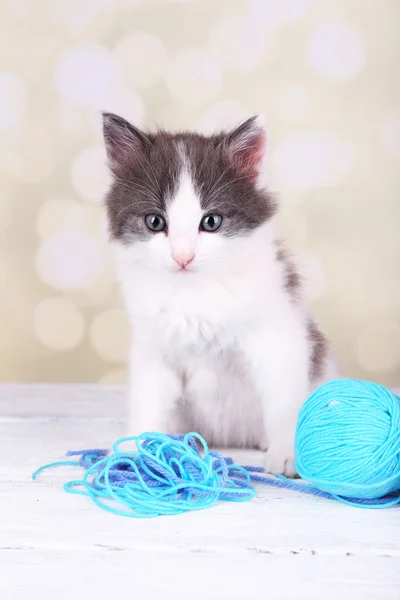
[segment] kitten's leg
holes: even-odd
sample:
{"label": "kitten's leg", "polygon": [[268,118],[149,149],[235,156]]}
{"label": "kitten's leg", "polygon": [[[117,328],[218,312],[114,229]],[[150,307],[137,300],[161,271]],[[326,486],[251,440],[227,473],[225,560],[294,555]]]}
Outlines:
{"label": "kitten's leg", "polygon": [[176,372],[165,364],[161,356],[145,347],[140,347],[138,343],[133,349],[131,356],[130,372],[131,380],[130,385],[129,426],[128,435],[137,435],[141,433],[152,431],[171,434],[182,433],[177,410],[177,404],[182,392],[181,382]]}
{"label": "kitten's leg", "polygon": [[282,473],[288,476],[295,475],[294,458],[294,443],[297,420],[299,410],[309,394],[309,351],[307,341],[303,327],[285,322],[280,326],[276,322],[271,328],[270,324],[264,332],[259,331],[253,339],[250,349],[253,378],[261,397],[264,419],[265,437],[261,442],[261,446],[267,446],[265,465],[267,471],[278,474]]}

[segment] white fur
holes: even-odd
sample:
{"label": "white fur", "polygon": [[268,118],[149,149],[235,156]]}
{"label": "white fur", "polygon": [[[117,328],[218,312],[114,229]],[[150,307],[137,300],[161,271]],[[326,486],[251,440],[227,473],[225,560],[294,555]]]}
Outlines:
{"label": "white fur", "polygon": [[[328,359],[322,381],[311,383],[309,379],[310,346],[307,340],[307,309],[292,301],[285,289],[282,263],[276,260],[274,221],[270,221],[247,236],[230,238],[216,233],[199,232],[199,223],[203,214],[188,169],[184,167],[177,193],[169,205],[168,217],[169,227],[168,236],[161,233],[127,247],[115,242],[117,268],[133,330],[133,342],[131,354],[131,402],[130,435],[146,431],[185,432],[189,428],[203,434],[210,443],[221,446],[257,446],[267,451],[266,467],[270,472],[294,474],[294,434],[298,410],[314,386],[336,375],[333,361]],[[178,255],[195,256],[186,270],[180,270],[174,259]]]}

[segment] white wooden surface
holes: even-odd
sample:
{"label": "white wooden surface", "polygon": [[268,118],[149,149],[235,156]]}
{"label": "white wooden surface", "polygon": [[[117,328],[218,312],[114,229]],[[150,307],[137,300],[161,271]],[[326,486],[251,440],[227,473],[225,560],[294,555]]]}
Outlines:
{"label": "white wooden surface", "polygon": [[[210,509],[180,516],[141,520],[121,518],[101,511],[85,498],[66,494],[61,487],[65,481],[80,474],[80,470],[68,468],[45,472],[35,484],[31,480],[31,473],[40,465],[63,458],[66,450],[93,446],[106,448],[123,433],[124,398],[122,390],[115,387],[88,385],[40,386],[2,385],[0,389],[0,596],[1,600],[50,599],[64,600],[159,599],[249,600],[263,598],[274,600],[391,600],[400,600],[400,509],[363,510],[278,489],[260,486],[256,500],[242,504],[222,503]],[[231,453],[239,461],[256,464],[261,460],[258,453]]]}

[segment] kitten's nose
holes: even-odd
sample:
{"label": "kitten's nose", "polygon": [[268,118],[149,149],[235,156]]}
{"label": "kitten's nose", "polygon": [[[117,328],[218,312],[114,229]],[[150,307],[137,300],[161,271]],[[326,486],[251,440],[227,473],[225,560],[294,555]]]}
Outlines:
{"label": "kitten's nose", "polygon": [[195,257],[194,253],[190,252],[184,252],[180,251],[182,252],[174,252],[172,255],[173,260],[178,264],[181,269],[185,269],[194,259]]}

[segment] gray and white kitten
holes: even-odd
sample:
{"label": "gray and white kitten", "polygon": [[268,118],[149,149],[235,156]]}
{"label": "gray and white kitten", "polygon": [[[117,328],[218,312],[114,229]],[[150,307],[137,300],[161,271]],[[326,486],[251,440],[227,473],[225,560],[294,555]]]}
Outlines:
{"label": "gray and white kitten", "polygon": [[113,179],[106,200],[110,236],[115,249],[117,270],[134,333],[131,351],[130,414],[130,436],[147,431],[175,433],[198,431],[213,446],[256,447],[266,451],[265,466],[269,472],[294,475],[294,439],[298,410],[313,388],[337,375],[334,361],[325,338],[311,317],[302,297],[300,279],[276,237],[275,228],[276,203],[266,189],[264,180],[266,135],[262,120],[258,117],[251,118],[232,131],[209,136],[190,132],[174,133],[164,131],[145,133],[118,116],[106,113],[103,117],[105,146]]}

